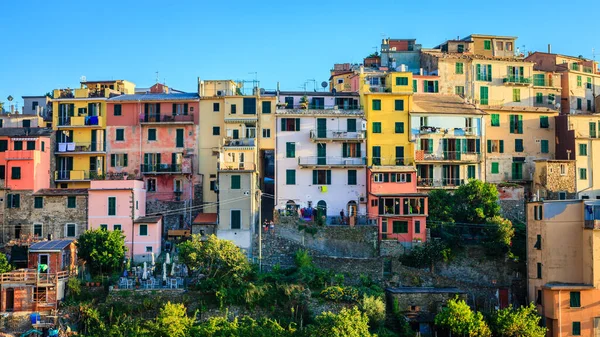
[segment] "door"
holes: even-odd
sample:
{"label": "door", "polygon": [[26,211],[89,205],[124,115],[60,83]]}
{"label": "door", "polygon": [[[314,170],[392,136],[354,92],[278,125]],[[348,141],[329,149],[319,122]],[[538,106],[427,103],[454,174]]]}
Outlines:
{"label": "door", "polygon": [[509,296],[508,289],[504,288],[503,289],[499,289],[499,308],[502,309],[507,308],[509,304]]}
{"label": "door", "polygon": [[289,109],[293,109],[294,107],[294,98],[292,97],[285,97],[286,108]]}
{"label": "door", "polygon": [[402,146],[396,146],[395,151],[395,159],[396,165],[404,165],[404,147]]}
{"label": "door", "polygon": [[12,288],[8,288],[6,291],[6,311],[8,312],[12,312],[14,309],[14,289]]}
{"label": "door", "polygon": [[99,130],[92,130],[91,133],[91,151],[93,152],[97,151],[98,147],[97,146],[97,131]]}
{"label": "door", "polygon": [[317,137],[320,138],[326,138],[327,132],[327,125],[326,127],[327,120],[324,118],[318,118],[317,121]]}
{"label": "door", "polygon": [[317,164],[320,165],[326,165],[326,144],[322,143],[318,143],[317,146]]}
{"label": "door", "polygon": [[38,255],[38,265],[44,265],[48,266],[44,269],[42,269],[42,272],[47,273],[49,273],[49,255],[45,254],[42,254]]}
{"label": "door", "polygon": [[232,131],[232,138],[235,139],[239,139],[239,130],[235,129],[233,130]]}
{"label": "door", "polygon": [[183,148],[184,146],[184,129],[177,129],[176,132],[176,147],[179,148]]}
{"label": "door", "polygon": [[312,100],[313,109],[324,109],[324,98],[322,97],[314,97]]}

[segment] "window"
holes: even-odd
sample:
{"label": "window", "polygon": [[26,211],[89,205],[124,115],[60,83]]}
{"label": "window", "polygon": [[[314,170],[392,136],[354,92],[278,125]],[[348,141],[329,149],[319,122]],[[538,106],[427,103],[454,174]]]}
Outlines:
{"label": "window", "polygon": [[523,152],[523,139],[515,139],[515,152]]}
{"label": "window", "polygon": [[148,129],[148,133],[147,137],[148,141],[156,141],[156,129],[152,128],[150,129]]}
{"label": "window", "polygon": [[491,50],[491,40],[484,40],[484,50]]}
{"label": "window", "polygon": [[537,206],[534,206],[534,220],[542,220],[543,218],[543,206],[541,205]]}
{"label": "window", "polygon": [[373,99],[375,100],[372,100],[372,110],[379,111],[381,110],[381,100],[377,99]]}
{"label": "window", "polygon": [[239,175],[232,175],[230,179],[230,188],[233,189],[241,189],[241,176]]}
{"label": "window", "polygon": [[20,194],[7,194],[7,208],[20,208]]}
{"label": "window", "polygon": [[511,42],[506,42],[506,50],[511,51],[513,50],[513,43]]}
{"label": "window", "polygon": [[342,157],[345,158],[360,158],[361,156],[361,144],[359,143],[343,143],[342,146]]}
{"label": "window", "polygon": [[408,84],[408,77],[396,77],[396,85],[399,86],[407,86]]}
{"label": "window", "polygon": [[523,132],[523,124],[522,115],[509,115],[509,119],[510,125],[509,124],[510,133],[517,134],[522,134]]}
{"label": "window", "polygon": [[42,196],[38,196],[34,197],[34,208],[39,209],[43,208],[43,200],[44,200]]}
{"label": "window", "polygon": [[263,101],[262,104],[262,113],[266,114],[270,114],[271,112],[271,107],[272,105],[270,101]]}
{"label": "window", "polygon": [[262,137],[265,138],[270,138],[271,136],[271,134],[270,129],[266,128],[264,129],[262,129]]}
{"label": "window", "polygon": [[465,87],[463,86],[455,86],[455,94],[462,97],[465,95]]}
{"label": "window", "polygon": [[492,114],[491,117],[491,126],[494,127],[499,127],[500,125],[500,115],[498,114]]}
{"label": "window", "polygon": [[175,192],[179,192],[179,193],[183,192],[183,181],[180,179],[174,179],[173,190]]}
{"label": "window", "polygon": [[34,236],[41,237],[43,236],[43,225],[41,224],[34,224],[33,227],[33,232]]}
{"label": "window", "polygon": [[536,99],[535,103],[539,104],[543,104],[543,93],[536,93]]}
{"label": "window", "polygon": [[210,183],[210,190],[216,192],[217,192],[218,188],[217,189],[217,184],[216,180],[211,180]]}
{"label": "window", "polygon": [[72,223],[70,223],[65,225],[65,236],[68,237],[75,237],[76,235],[76,225]]}
{"label": "window", "polygon": [[566,192],[562,191],[560,192],[558,192],[558,196],[559,200],[566,200],[567,195]]}
{"label": "window", "polygon": [[237,108],[236,104],[231,104],[230,107],[230,114],[236,114],[237,112]]}
{"label": "window", "polygon": [[0,140],[0,152],[6,152],[4,151],[8,150],[8,141],[6,140]]}
{"label": "window", "polygon": [[297,145],[293,142],[286,142],[286,158],[295,158],[295,145]]}
{"label": "window", "polygon": [[213,105],[213,112],[219,112],[220,110],[220,103],[218,102],[214,102]]}
{"label": "window", "polygon": [[468,165],[467,170],[468,168],[467,174],[468,172],[467,177],[469,179],[475,179],[476,177],[476,169],[475,165]]}
{"label": "window", "polygon": [[241,210],[231,210],[230,215],[231,213],[230,220],[231,229],[241,229]]}
{"label": "window", "polygon": [[458,74],[463,74],[464,72],[464,63],[460,62],[457,62],[455,65],[455,73]]}
{"label": "window", "polygon": [[415,220],[414,226],[415,230],[415,234],[420,234],[421,232],[421,224],[419,220]]}
{"label": "window", "polygon": [[45,143],[43,140],[41,143],[41,151],[44,152],[45,152]]}
{"label": "window", "polygon": [[29,150],[35,150],[35,141],[27,141],[26,145],[26,149]]}
{"label": "window", "polygon": [[521,101],[520,96],[520,89],[516,88],[514,88],[513,91],[513,102],[519,102]]}
{"label": "window", "polygon": [[100,229],[106,231],[108,231],[108,225],[106,224],[100,224]]}
{"label": "window", "polygon": [[149,178],[146,183],[146,190],[149,192],[156,192],[156,179],[154,178]]}
{"label": "window", "polygon": [[15,179],[16,180],[21,179],[21,168],[19,167],[12,167],[11,170],[11,179]]}
{"label": "window", "polygon": [[573,308],[577,308],[581,307],[581,299],[580,292],[578,291],[571,291],[570,294],[570,307]]}
{"label": "window", "polygon": [[548,116],[540,116],[540,128],[549,128],[549,121]]}
{"label": "window", "polygon": [[487,152],[490,153],[504,153],[504,140],[489,140],[488,138],[487,143]]}
{"label": "window", "polygon": [[512,179],[516,180],[520,180],[523,179],[523,162],[517,162],[513,161],[512,166]]}
{"label": "window", "polygon": [[542,264],[538,262],[537,265],[537,275],[536,275],[538,279],[541,279],[542,277]]}
{"label": "window", "polygon": [[579,144],[579,155],[582,156],[587,156],[587,144]]}
{"label": "window", "polygon": [[457,52],[459,53],[463,53],[464,51],[464,45],[462,44],[458,44],[457,47]]}
{"label": "window", "polygon": [[108,215],[111,216],[116,216],[116,197],[108,197]]}
{"label": "window", "polygon": [[296,170],[292,169],[287,169],[286,172],[286,185],[295,185],[296,183]]}
{"label": "window", "polygon": [[481,86],[480,89],[480,103],[483,105],[488,105],[489,103],[489,88],[485,86]]}
{"label": "window", "polygon": [[439,89],[438,88],[438,82],[436,79],[435,81],[429,80],[423,80],[423,92],[430,93],[437,93]]}
{"label": "window", "polygon": [[476,80],[480,81],[484,81],[491,82],[492,80],[492,65],[486,64],[477,64],[476,67]]}
{"label": "window", "polygon": [[396,100],[395,101],[395,110],[398,111],[403,111],[404,109],[404,100],[400,99]]}
{"label": "window", "polygon": [[350,185],[357,185],[357,171],[355,170],[348,170],[348,177],[347,184]]}
{"label": "window", "polygon": [[536,243],[534,244],[534,248],[538,249],[536,250],[541,250],[542,247],[541,236],[542,235],[538,234],[536,239]]}
{"label": "window", "polygon": [[122,108],[121,104],[115,104],[114,107],[114,116],[121,116],[122,114]]}
{"label": "window", "polygon": [[111,162],[111,167],[127,167],[128,165],[128,154],[111,154],[110,160]]}
{"label": "window", "polygon": [[122,225],[120,224],[114,224],[113,226],[113,230],[116,231],[118,230],[119,231],[123,230],[122,229]]}
{"label": "window", "polygon": [[576,109],[578,110],[582,110],[582,100],[581,98],[577,98],[577,104],[576,102],[577,106]]}
{"label": "window", "polygon": [[581,87],[582,85],[582,76],[579,76],[578,74],[577,79],[577,87]]}
{"label": "window", "polygon": [[313,170],[313,185],[330,185],[331,183],[331,170]]}
{"label": "window", "polygon": [[581,323],[579,322],[574,321],[573,323],[572,321],[572,335],[577,336],[581,335]]}
{"label": "window", "polygon": [[252,97],[244,97],[243,100],[243,114],[250,114],[255,115],[257,110],[256,98]]}
{"label": "window", "polygon": [[74,196],[68,196],[67,199],[67,208],[76,208],[76,197]]}
{"label": "window", "polygon": [[218,126],[214,126],[212,129],[212,134],[217,136],[220,135],[220,127]]}
{"label": "window", "polygon": [[395,133],[404,133],[404,122],[395,122]]}
{"label": "window", "polygon": [[14,146],[13,144],[14,150],[21,150],[23,149],[23,145],[22,141],[14,141]]}
{"label": "window", "polygon": [[344,79],[342,78],[338,78],[337,80],[337,84],[343,84],[344,83]]}
{"label": "window", "polygon": [[374,122],[372,123],[373,133],[381,133],[381,122]]}
{"label": "window", "polygon": [[418,81],[415,79],[414,78],[412,82],[413,88],[413,92],[415,92],[415,94],[418,90]]}
{"label": "window", "polygon": [[373,146],[372,149],[372,164],[375,165],[381,165],[381,147],[379,146]]}
{"label": "window", "polygon": [[394,221],[392,222],[393,226],[393,233],[396,234],[403,234],[408,233],[408,222],[406,221]]}
{"label": "window", "polygon": [[116,129],[116,141],[124,141],[124,129]]}
{"label": "window", "polygon": [[499,172],[499,163],[497,162],[492,162],[491,165],[491,173],[494,174],[498,174]]}
{"label": "window", "polygon": [[541,149],[541,153],[549,153],[549,141],[547,140],[541,140],[540,143]]}
{"label": "window", "polygon": [[139,236],[147,236],[148,234],[148,225],[146,224],[140,224],[139,227]]}
{"label": "window", "polygon": [[300,119],[298,118],[282,118],[281,121],[281,131],[299,131],[300,129]]}
{"label": "window", "polygon": [[153,251],[153,247],[151,246],[146,246],[145,248],[145,252],[148,253],[152,253]]}
{"label": "window", "polygon": [[580,180],[587,180],[587,169],[585,168],[580,168],[579,171],[579,176]]}
{"label": "window", "polygon": [[587,111],[592,111],[592,102],[591,100],[587,100],[586,103],[586,107]]}
{"label": "window", "polygon": [[589,137],[592,138],[596,138],[596,123],[594,122],[589,122]]}

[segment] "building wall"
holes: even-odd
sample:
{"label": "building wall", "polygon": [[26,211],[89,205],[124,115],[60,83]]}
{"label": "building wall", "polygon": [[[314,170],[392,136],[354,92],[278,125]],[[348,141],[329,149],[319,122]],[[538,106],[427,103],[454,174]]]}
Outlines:
{"label": "building wall", "polygon": [[[219,222],[217,232],[217,236],[223,239],[232,240],[236,245],[245,250],[250,250],[253,228],[258,224],[258,211],[255,193],[256,179],[256,173],[247,171],[233,172],[220,171],[219,176]],[[241,210],[241,229],[235,229],[231,228],[231,210]],[[240,175],[240,189],[231,189],[231,177],[235,175]]]}
{"label": "building wall", "polygon": [[[5,165],[5,169],[6,179],[5,184],[6,188],[17,190],[34,190],[50,187],[51,177],[50,167],[51,163],[52,143],[50,137],[16,137],[12,138],[6,137],[0,137],[0,139],[8,140],[8,151],[0,152],[0,165]],[[21,179],[12,179],[11,173],[13,167],[21,167]],[[23,150],[14,150],[14,140],[21,140],[23,144]],[[35,150],[27,150],[27,141],[35,141]],[[44,151],[42,151],[42,143],[44,143]]]}
{"label": "building wall", "polygon": [[[540,197],[546,200],[559,200],[559,192],[566,192],[566,199],[571,199],[576,198],[576,191],[575,187],[576,177],[575,161],[547,161],[541,160],[539,161],[535,161],[535,167],[533,183],[533,193],[540,193]],[[562,172],[564,168],[564,175]]]}
{"label": "building wall", "polygon": [[[575,159],[576,171],[576,185],[578,196],[588,196],[593,199],[600,195],[600,177],[596,177],[594,173],[594,163],[600,156],[600,119],[592,115],[570,115],[568,118],[568,126],[569,130],[573,130],[573,134],[575,138],[574,143],[574,148],[570,154],[570,159]],[[596,133],[595,137],[590,132],[590,123],[594,123]],[[582,155],[579,148],[583,144],[587,149],[587,155]],[[585,170],[586,174],[584,178],[581,174],[581,170]]]}
{"label": "building wall", "polygon": [[[47,114],[50,107],[46,105],[52,102],[48,96],[23,96],[23,103],[22,114],[27,115],[33,115],[37,116],[39,113],[42,117]],[[37,123],[37,118],[35,118],[35,119]],[[33,126],[33,122],[32,120],[32,128]],[[43,121],[39,122],[42,123]]]}
{"label": "building wall", "polygon": [[[223,137],[226,136],[224,124],[224,109],[223,107],[225,99],[222,97],[213,97],[211,98],[201,98],[199,106],[202,122],[199,126],[198,150],[199,172],[202,176],[204,181],[203,188],[204,203],[211,205],[203,207],[203,212],[208,213],[217,213],[217,206],[214,204],[217,200],[217,193],[211,190],[211,182],[217,182],[217,164],[219,160],[219,150]],[[219,103],[222,108],[218,111],[213,111],[213,103]],[[220,132],[217,136],[213,134],[213,127],[218,127]]]}
{"label": "building wall", "polygon": [[[151,253],[154,253],[155,257],[159,256],[161,252],[162,236],[163,231],[162,220],[155,223],[135,223],[133,233],[133,258],[135,262],[151,261]],[[147,225],[147,231],[148,235],[144,236],[140,235],[140,225],[145,224]],[[147,247],[151,247],[151,252],[147,252]],[[131,257],[131,252],[127,254]]]}
{"label": "building wall", "polygon": [[[587,290],[575,289],[556,290],[544,289],[543,294],[543,302],[549,305],[544,305],[546,321],[547,325],[550,330],[549,336],[557,337],[568,336],[572,336],[572,328],[573,322],[580,322],[581,330],[581,336],[594,336],[595,332],[594,325],[595,318],[600,307],[599,303],[600,299],[600,290],[594,289]],[[577,308],[570,307],[570,291],[580,291],[581,307]]]}
{"label": "building wall", "polygon": [[[481,55],[489,57],[511,57],[515,55],[515,51],[517,46],[515,45],[516,39],[514,38],[503,38],[492,36],[485,36],[478,37],[472,36],[471,38],[473,42],[473,53],[477,55]],[[485,41],[491,41],[491,49],[487,50],[485,48]],[[503,45],[502,49],[498,48],[499,41]],[[507,43],[513,44],[511,49],[508,48]]]}
{"label": "building wall", "polygon": [[[562,73],[562,97],[568,98],[568,104],[563,104],[562,112],[566,114],[573,113],[595,113],[595,97],[600,94],[600,74],[594,74],[578,71],[568,70],[570,71]],[[581,108],[578,107],[578,99],[581,99]],[[588,79],[590,79],[591,87],[587,87]],[[590,104],[590,110],[587,105],[588,100]],[[581,81],[577,81],[579,77]]]}
{"label": "building wall", "polygon": [[[77,265],[77,250],[75,242],[73,242],[60,252],[29,252],[28,259],[28,269],[37,269],[39,262],[39,255],[48,255],[49,259],[48,269],[48,273],[56,273],[60,271],[74,271]],[[63,265],[63,255],[70,255],[70,265]]]}
{"label": "building wall", "polygon": [[[42,117],[37,116],[36,114],[32,115],[20,114],[13,114],[11,115],[0,115],[0,120],[2,120],[2,128],[16,128],[25,127],[24,121],[29,121],[29,127],[34,128],[41,127],[45,127],[45,123]],[[31,106],[28,107],[31,108]]]}

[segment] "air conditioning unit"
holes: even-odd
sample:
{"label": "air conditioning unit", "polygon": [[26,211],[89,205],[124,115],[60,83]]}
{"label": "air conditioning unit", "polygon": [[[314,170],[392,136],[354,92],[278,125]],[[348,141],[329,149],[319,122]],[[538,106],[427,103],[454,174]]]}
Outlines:
{"label": "air conditioning unit", "polygon": [[217,96],[224,96],[224,92],[220,90],[217,91]]}
{"label": "air conditioning unit", "polygon": [[361,120],[361,129],[362,131],[366,131],[367,129],[367,122],[363,120],[362,122]]}
{"label": "air conditioning unit", "polygon": [[367,202],[367,198],[364,196],[360,196],[359,199],[359,203],[365,203]]}

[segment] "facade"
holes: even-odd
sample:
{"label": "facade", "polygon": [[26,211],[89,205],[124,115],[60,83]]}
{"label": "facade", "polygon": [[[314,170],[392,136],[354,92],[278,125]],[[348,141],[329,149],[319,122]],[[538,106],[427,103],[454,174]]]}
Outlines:
{"label": "facade", "polygon": [[414,156],[414,161],[416,165],[416,185],[420,192],[436,188],[453,189],[468,182],[469,179],[476,179],[485,180],[484,160],[482,153],[484,134],[485,113],[474,106],[466,103],[458,96],[450,95],[438,95],[420,94],[414,96],[413,105],[410,111],[410,135],[415,147]]}
{"label": "facade", "polygon": [[542,159],[555,159],[555,133],[556,129],[554,117],[558,115],[558,111],[547,108],[525,107],[496,107],[483,110],[489,114],[485,124],[486,130],[486,181],[491,183],[512,182],[530,186],[534,176],[535,160]]}
{"label": "facade", "polygon": [[252,239],[260,221],[258,217],[260,204],[265,198],[261,197],[260,190],[269,191],[265,183],[266,179],[274,180],[275,116],[276,98],[274,93],[266,93],[258,87],[253,87],[252,94],[243,95],[243,84],[227,80],[214,80],[206,81],[198,80],[198,88],[202,120],[200,124],[199,155],[200,174],[204,177],[203,192],[204,201],[203,212],[218,214],[217,236],[233,241],[250,255]]}
{"label": "facade", "polygon": [[392,39],[388,38],[382,40],[381,47],[381,66],[387,67],[391,70],[403,71],[406,72],[419,73],[420,63],[420,57],[421,45],[416,43],[416,39]]}
{"label": "facade", "polygon": [[334,64],[334,68],[330,70],[329,87],[331,92],[359,92],[359,74],[355,70],[356,67],[348,63],[342,64]]}
{"label": "facade", "polygon": [[200,114],[197,93],[172,93],[168,87],[161,84],[154,84],[147,93],[118,96],[108,99],[106,121],[107,163],[106,174],[109,179],[120,179],[127,177],[143,180],[145,184],[147,208],[148,213],[165,213],[164,222],[166,229],[175,229],[190,228],[193,218],[197,212],[192,208],[195,202],[202,204],[202,178],[198,173],[198,152],[199,122]]}
{"label": "facade", "polygon": [[23,115],[35,116],[39,116],[42,120],[43,124],[39,124],[38,126],[30,126],[33,127],[51,127],[52,117],[52,99],[45,95],[43,96],[22,96],[24,103],[22,110]]}
{"label": "facade", "polygon": [[157,257],[161,252],[163,232],[161,215],[146,216],[146,191],[142,180],[105,180],[103,181],[92,181],[89,191],[89,205],[88,220],[90,229],[121,230],[125,236],[125,245],[127,249],[127,256],[131,258],[136,262],[150,261],[152,253]]}
{"label": "facade", "polygon": [[94,81],[82,82],[80,89],[58,89],[54,90],[52,127],[56,132],[56,170],[54,179],[59,186],[65,188],[88,188],[91,180],[103,179],[106,172],[106,140],[105,133],[107,109],[106,104],[108,98],[134,92],[134,84],[123,80],[115,80],[111,81]]}
{"label": "facade", "polygon": [[287,207],[316,209],[320,211],[319,216],[327,216],[326,224],[348,224],[353,225],[366,220],[366,150],[364,113],[359,104],[359,94],[353,93],[304,92],[279,92],[276,116],[276,196],[276,208],[283,209]]}
{"label": "facade", "polygon": [[593,336],[599,333],[597,313],[600,309],[598,299],[600,295],[600,279],[597,272],[599,258],[598,254],[600,241],[600,201],[560,200],[554,201],[534,202],[527,204],[527,258],[528,292],[529,300],[535,302],[548,330],[548,336]]}
{"label": "facade", "polygon": [[534,161],[535,167],[533,181],[533,193],[542,200],[557,200],[576,199],[576,169],[574,160],[558,160],[540,159]]}

